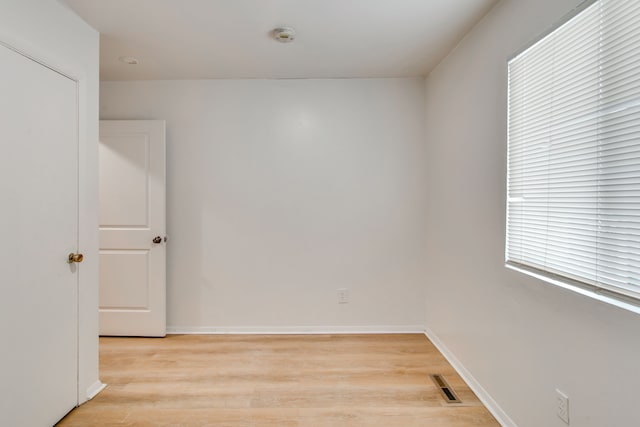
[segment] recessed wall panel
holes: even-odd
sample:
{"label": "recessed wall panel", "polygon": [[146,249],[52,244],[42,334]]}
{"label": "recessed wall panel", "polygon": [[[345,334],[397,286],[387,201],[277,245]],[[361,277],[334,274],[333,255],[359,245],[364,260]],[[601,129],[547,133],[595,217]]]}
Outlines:
{"label": "recessed wall panel", "polygon": [[148,135],[142,134],[124,137],[112,138],[108,136],[101,136],[99,153],[100,163],[100,228],[115,228],[148,227],[149,220],[148,197],[149,140]]}
{"label": "recessed wall panel", "polygon": [[100,309],[147,309],[148,305],[149,261],[149,250],[101,250],[100,255]]}

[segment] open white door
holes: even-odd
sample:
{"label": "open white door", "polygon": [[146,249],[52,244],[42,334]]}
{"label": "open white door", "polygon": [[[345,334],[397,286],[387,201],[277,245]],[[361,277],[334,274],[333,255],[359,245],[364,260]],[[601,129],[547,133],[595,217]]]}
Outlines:
{"label": "open white door", "polygon": [[164,336],[166,332],[165,197],[165,121],[121,121],[100,121],[100,142],[99,146],[100,176],[100,335],[135,336]]}
{"label": "open white door", "polygon": [[80,264],[67,262],[69,254],[77,253],[78,246],[78,129],[77,82],[0,44],[0,203],[1,209],[0,234],[0,336],[2,341],[0,353],[0,425],[16,427],[51,426],[77,405],[78,370],[78,275],[81,269]]}

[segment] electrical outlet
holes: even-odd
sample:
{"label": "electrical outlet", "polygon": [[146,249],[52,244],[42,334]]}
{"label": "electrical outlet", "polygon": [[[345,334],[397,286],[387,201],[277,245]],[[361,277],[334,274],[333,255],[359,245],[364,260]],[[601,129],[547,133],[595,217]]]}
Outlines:
{"label": "electrical outlet", "polygon": [[556,389],[556,399],[557,413],[558,417],[562,419],[569,426],[569,397],[558,389]]}
{"label": "electrical outlet", "polygon": [[338,299],[338,303],[341,304],[345,304],[349,302],[349,290],[346,288],[340,288],[342,289],[337,289]]}

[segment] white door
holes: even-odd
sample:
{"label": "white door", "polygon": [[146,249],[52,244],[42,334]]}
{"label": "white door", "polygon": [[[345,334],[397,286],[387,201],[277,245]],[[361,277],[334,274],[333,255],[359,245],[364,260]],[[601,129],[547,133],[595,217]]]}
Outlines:
{"label": "white door", "polygon": [[0,426],[50,427],[77,405],[78,347],[78,276],[82,265],[67,263],[68,255],[78,251],[78,133],[77,82],[0,44],[0,290]]}
{"label": "white door", "polygon": [[99,150],[100,178],[100,335],[137,336],[162,336],[166,335],[165,201],[165,121],[140,120],[136,121],[101,121]]}

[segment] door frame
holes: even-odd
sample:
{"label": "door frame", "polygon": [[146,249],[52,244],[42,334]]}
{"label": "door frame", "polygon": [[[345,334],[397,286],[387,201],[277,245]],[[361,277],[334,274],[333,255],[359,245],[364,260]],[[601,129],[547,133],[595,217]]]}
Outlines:
{"label": "door frame", "polygon": [[[35,45],[5,30],[0,29],[0,44],[5,47],[75,82],[77,95],[76,100],[77,127],[76,132],[78,148],[78,232],[77,251],[86,255],[81,270],[77,272],[77,320],[76,324],[77,336],[76,356],[77,360],[76,385],[76,406],[90,400],[106,386],[98,379],[86,388],[81,386],[93,377],[98,378],[97,372],[92,372],[92,359],[98,357],[97,312],[97,229],[97,166],[93,165],[91,159],[97,164],[97,117],[96,120],[95,138],[89,138],[89,129],[88,102],[91,84],[88,77],[79,65],[67,62],[44,47]],[[87,328],[93,329],[95,344],[88,342]],[[83,306],[80,302],[95,299],[95,307]],[[96,206],[95,210],[88,212],[87,206]]]}

